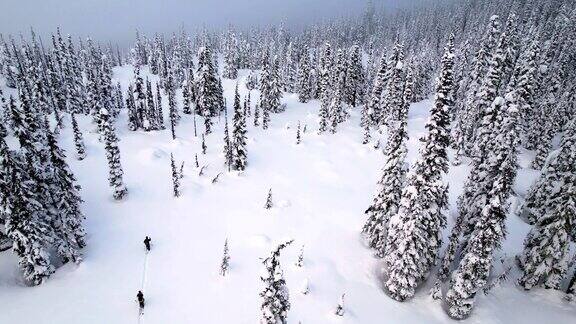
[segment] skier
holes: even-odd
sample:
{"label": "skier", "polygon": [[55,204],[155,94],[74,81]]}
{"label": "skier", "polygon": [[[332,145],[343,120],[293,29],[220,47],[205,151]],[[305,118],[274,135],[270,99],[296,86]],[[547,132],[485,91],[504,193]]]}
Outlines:
{"label": "skier", "polygon": [[147,252],[150,251],[150,246],[151,238],[147,236],[146,236],[144,241],[143,241],[145,245]]}
{"label": "skier", "polygon": [[145,304],[145,300],[142,291],[139,291],[137,295],[137,299],[139,304],[140,310],[140,312],[142,312],[144,308]]}

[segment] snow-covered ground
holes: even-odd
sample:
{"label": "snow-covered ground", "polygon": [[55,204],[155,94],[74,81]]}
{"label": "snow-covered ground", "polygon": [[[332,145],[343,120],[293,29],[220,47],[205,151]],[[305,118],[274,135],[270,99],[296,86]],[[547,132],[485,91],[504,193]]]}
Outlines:
{"label": "snow-covered ground", "polygon": [[[297,95],[286,94],[281,101],[287,103],[287,112],[272,115],[271,127],[266,131],[252,126],[252,117],[248,118],[248,168],[243,174],[227,173],[223,165],[223,119],[215,123],[214,132],[206,137],[207,155],[201,155],[201,136],[194,137],[192,115],[183,115],[177,130],[178,140],[172,141],[169,130],[159,132],[127,131],[126,115],[121,115],[117,124],[125,181],[129,191],[127,199],[118,203],[112,199],[107,180],[107,166],[103,147],[87,117],[80,120],[87,147],[87,159],[75,161],[71,126],[65,129],[60,138],[70,164],[82,187],[88,241],[83,264],[62,267],[40,287],[25,287],[21,282],[16,258],[9,251],[0,255],[0,323],[257,323],[259,318],[262,260],[278,242],[294,239],[294,243],[284,251],[281,260],[290,293],[289,323],[441,323],[450,321],[443,311],[441,303],[432,300],[425,286],[411,302],[398,303],[386,296],[380,287],[379,262],[361,242],[359,233],[365,218],[363,212],[371,200],[384,155],[372,145],[361,145],[360,110],[351,111],[351,118],[339,127],[337,134],[317,135],[318,100],[299,104]],[[576,306],[562,302],[560,292],[537,290],[525,293],[514,284],[517,273],[513,273],[509,281],[494,290],[490,297],[478,296],[477,306],[467,323],[573,323],[576,318]],[[409,161],[414,162],[431,101],[412,104],[409,116]],[[508,262],[519,251],[529,227],[512,215],[507,222],[509,234],[502,251]],[[450,188],[451,219],[466,176],[467,166],[451,167],[447,178]],[[182,195],[179,199],[172,196],[170,153],[179,161],[185,161]],[[521,169],[515,190],[522,195],[539,173],[529,169]],[[231,268],[226,278],[218,275],[225,238],[230,244]],[[132,68],[115,68],[115,79],[125,87],[132,81]],[[139,319],[135,294],[143,287],[147,304],[144,317]],[[228,104],[231,110],[235,81],[223,80]],[[346,293],[345,316],[333,315],[341,293]],[[307,128],[300,145],[295,145],[297,121]],[[274,208],[268,211],[263,208],[269,188],[273,190]],[[146,259],[142,241],[147,234],[152,238],[152,250]],[[302,244],[304,248],[304,268],[294,266]],[[201,166],[207,166],[203,177],[194,165],[195,153]],[[241,96],[247,94],[243,81],[247,71],[240,71]],[[307,278],[311,287],[308,295],[300,293]],[[520,164],[527,167],[530,156],[523,152]],[[251,91],[254,106],[258,91]],[[219,182],[213,184],[212,179],[220,172]]]}

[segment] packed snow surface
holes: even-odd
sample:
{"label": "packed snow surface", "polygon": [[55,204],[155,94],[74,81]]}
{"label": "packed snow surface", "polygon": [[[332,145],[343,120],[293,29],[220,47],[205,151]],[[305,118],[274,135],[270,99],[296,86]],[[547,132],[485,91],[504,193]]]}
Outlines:
{"label": "packed snow surface", "polygon": [[[317,134],[319,102],[299,103],[296,94],[285,94],[281,102],[288,104],[285,112],[272,115],[271,127],[267,131],[253,127],[252,117],[248,117],[248,167],[244,173],[227,172],[223,164],[223,117],[216,121],[213,133],[206,137],[207,154],[201,154],[202,119],[197,118],[198,137],[194,136],[192,115],[183,115],[177,130],[178,139],[172,141],[169,129],[157,132],[129,131],[124,113],[117,120],[122,163],[129,194],[122,202],[113,201],[107,179],[107,166],[103,147],[88,117],[78,118],[87,144],[87,159],[75,161],[71,125],[60,135],[60,143],[67,150],[69,163],[82,187],[88,242],[81,265],[65,265],[40,287],[23,286],[15,256],[10,251],[0,254],[0,323],[237,323],[253,324],[259,321],[262,261],[277,244],[294,238],[294,243],[283,251],[281,258],[292,305],[288,319],[289,323],[442,323],[451,321],[444,312],[441,303],[430,298],[427,285],[411,301],[399,303],[386,296],[380,286],[380,263],[362,243],[359,233],[365,219],[363,212],[370,203],[383,161],[382,150],[361,143],[360,110],[351,110],[351,118],[340,126],[337,134]],[[509,281],[493,290],[490,296],[479,295],[477,306],[467,323],[575,323],[576,307],[562,301],[562,293],[538,289],[525,293],[515,285],[516,272]],[[431,101],[424,101],[411,106],[409,117],[409,164],[415,161]],[[515,215],[506,220],[509,234],[499,255],[508,263],[522,248],[522,242],[529,227]],[[446,179],[450,186],[450,227],[454,216],[456,199],[461,192],[468,167],[452,167]],[[531,156],[523,151],[515,192],[521,197],[539,174],[528,167]],[[170,152],[178,163],[185,161],[181,198],[172,197]],[[224,242],[227,237],[230,249],[230,271],[224,278],[219,274]],[[115,78],[125,89],[133,79],[132,67],[115,68]],[[144,317],[139,318],[135,294],[143,288],[147,304]],[[222,80],[230,112],[236,80]],[[296,126],[298,121],[307,128],[300,145],[296,145]],[[346,294],[343,318],[334,315],[340,296]],[[268,210],[263,208],[269,188],[273,191],[274,208]],[[142,241],[147,234],[152,237],[152,251],[146,256]],[[242,97],[248,93],[243,82],[248,71],[241,71],[238,81]],[[304,267],[295,266],[302,244],[304,248]],[[193,163],[196,153],[201,167],[207,166],[202,177]],[[374,134],[374,141],[385,142],[385,135]],[[253,108],[259,91],[252,91]],[[153,80],[157,78],[144,69],[143,73]],[[220,180],[213,184],[212,179],[221,172]],[[164,97],[164,113],[169,111]],[[302,295],[305,285],[310,291]]]}

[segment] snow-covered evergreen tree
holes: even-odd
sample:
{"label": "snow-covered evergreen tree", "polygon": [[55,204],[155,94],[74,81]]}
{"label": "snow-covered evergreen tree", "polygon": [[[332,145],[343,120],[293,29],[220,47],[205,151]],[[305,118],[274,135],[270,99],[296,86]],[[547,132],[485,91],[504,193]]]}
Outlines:
{"label": "snow-covered evergreen tree", "polygon": [[298,68],[297,85],[297,89],[299,101],[304,103],[309,101],[311,97],[310,76],[310,71],[311,67],[310,66],[308,49],[305,48],[301,57]]}
{"label": "snow-covered evergreen tree", "polygon": [[246,119],[243,113],[240,103],[240,97],[238,91],[238,86],[236,85],[234,101],[233,131],[232,134],[232,146],[233,150],[232,165],[235,170],[241,171],[245,170],[247,162],[246,135]]}
{"label": "snow-covered evergreen tree", "polygon": [[74,138],[74,142],[76,151],[76,156],[78,160],[83,160],[86,156],[85,147],[83,139],[82,133],[79,127],[76,119],[74,113],[71,113],[70,116],[71,116],[71,120]]}
{"label": "snow-covered evergreen tree", "polygon": [[574,228],[576,221],[576,119],[568,125],[568,129],[565,133],[558,151],[553,154],[539,181],[533,187],[524,207],[526,211],[531,213],[531,218],[535,224],[526,239],[523,253],[521,258],[523,275],[518,282],[527,290],[537,285],[542,281],[547,288],[558,289],[562,278],[566,274],[569,255],[569,242],[576,239]]}
{"label": "snow-covered evergreen tree", "polygon": [[178,197],[181,195],[180,188],[180,179],[181,177],[178,170],[176,166],[176,162],[175,161],[172,152],[170,156],[171,158],[171,169],[172,179],[173,193],[174,197]]}
{"label": "snow-covered evergreen tree", "polygon": [[335,315],[339,316],[343,316],[345,312],[344,305],[344,300],[345,294],[342,294],[340,297],[340,298],[335,311]]}
{"label": "snow-covered evergreen tree", "polygon": [[106,157],[108,162],[109,172],[108,178],[109,184],[112,188],[114,192],[113,195],[114,199],[119,200],[123,198],[128,192],[123,182],[123,172],[120,160],[120,151],[118,145],[118,139],[114,127],[107,110],[103,108],[100,112],[102,123],[102,127],[104,135],[104,140],[106,153]]}
{"label": "snow-covered evergreen tree", "polygon": [[228,171],[230,171],[232,167],[233,157],[233,151],[232,142],[230,138],[228,124],[227,112],[226,114],[225,119],[224,136],[224,140],[223,138],[224,145],[223,152],[225,160],[225,165],[228,169]]}
{"label": "snow-covered evergreen tree", "polygon": [[448,162],[446,150],[449,140],[449,111],[452,104],[454,51],[453,46],[454,36],[451,34],[442,59],[442,67],[437,83],[435,100],[431,112],[430,118],[426,126],[428,133],[424,139],[420,152],[420,156],[407,178],[406,186],[402,192],[398,213],[391,218],[388,226],[388,230],[385,255],[385,262],[387,266],[385,287],[392,298],[402,301],[412,297],[418,284],[428,276],[430,270],[434,263],[441,244],[441,230],[445,225],[446,221],[444,211],[447,205],[447,188],[442,179],[448,168]]}
{"label": "snow-covered evergreen tree", "polygon": [[260,112],[259,105],[258,102],[255,106],[254,112],[253,123],[254,126],[257,127],[259,126]]}
{"label": "snow-covered evergreen tree", "polygon": [[361,103],[364,96],[364,86],[365,82],[363,69],[362,64],[360,48],[358,45],[353,45],[350,51],[350,54],[348,58],[345,82],[346,82],[345,91],[345,101],[349,106],[355,107]]}
{"label": "snow-covered evergreen tree", "polygon": [[23,156],[10,151],[3,137],[0,137],[0,170],[2,177],[0,181],[2,197],[1,215],[4,221],[4,227],[6,235],[12,242],[12,248],[19,260],[19,265],[22,270],[25,281],[31,285],[39,285],[54,272],[54,268],[51,264],[49,254],[45,244],[51,242],[51,230],[48,221],[44,216],[43,207],[40,200],[34,179],[27,173],[34,171],[30,169],[26,170]]}
{"label": "snow-covered evergreen tree", "polygon": [[282,82],[284,86],[284,91],[292,93],[298,88],[299,90],[300,81],[299,74],[297,74],[297,63],[295,59],[294,46],[292,42],[290,42],[287,47],[285,57],[282,74],[283,78]]}
{"label": "snow-covered evergreen tree", "polygon": [[296,261],[295,265],[298,267],[303,267],[304,265],[304,246],[303,244],[298,255],[297,261]]}
{"label": "snow-covered evergreen tree", "polygon": [[229,79],[236,79],[238,75],[238,41],[235,34],[232,30],[228,30],[225,40],[224,49],[224,68],[222,74],[223,77]]}
{"label": "snow-covered evergreen tree", "polygon": [[380,179],[377,184],[377,190],[371,205],[366,211],[368,219],[363,228],[369,246],[375,249],[378,256],[383,257],[385,253],[388,224],[391,217],[397,214],[401,197],[402,191],[405,185],[407,148],[406,143],[408,139],[407,128],[407,111],[409,103],[402,106],[406,111],[399,116],[401,119],[397,121],[397,125],[393,125],[390,129],[389,138],[386,146],[384,150],[385,157]]}
{"label": "snow-covered evergreen tree", "polygon": [[273,206],[272,194],[272,190],[270,187],[267,197],[266,202],[264,206],[265,209],[271,209]]}
{"label": "snow-covered evergreen tree", "polygon": [[85,234],[83,226],[84,216],[79,206],[83,201],[79,195],[80,186],[76,184],[76,180],[66,161],[64,152],[58,145],[55,137],[53,133],[48,131],[47,135],[48,145],[50,152],[51,173],[50,177],[52,181],[50,191],[52,192],[53,202],[56,213],[52,225],[56,236],[54,244],[57,252],[61,259],[65,263],[69,261],[78,263],[83,259],[79,250],[85,246]]}
{"label": "snow-covered evergreen tree", "polygon": [[266,269],[265,275],[261,276],[261,280],[264,284],[264,288],[260,295],[262,302],[261,310],[262,314],[261,321],[262,324],[287,324],[288,311],[290,310],[289,294],[279,260],[281,250],[293,242],[289,241],[279,245],[263,263]]}
{"label": "snow-covered evergreen tree", "polygon": [[223,253],[223,256],[220,268],[220,273],[223,277],[224,276],[228,273],[229,269],[229,265],[230,259],[228,243],[228,239],[225,240],[225,241]]}

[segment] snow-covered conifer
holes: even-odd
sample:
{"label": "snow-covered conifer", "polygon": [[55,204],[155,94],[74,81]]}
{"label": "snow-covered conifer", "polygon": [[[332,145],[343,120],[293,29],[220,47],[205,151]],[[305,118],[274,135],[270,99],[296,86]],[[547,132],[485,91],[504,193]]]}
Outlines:
{"label": "snow-covered conifer", "polygon": [[228,273],[229,267],[229,263],[230,259],[228,243],[228,239],[226,239],[225,242],[224,247],[222,260],[220,268],[220,273],[223,277],[224,276]]}
{"label": "snow-covered conifer", "polygon": [[264,288],[260,295],[262,299],[261,312],[262,312],[261,323],[266,324],[287,324],[287,314],[290,309],[289,294],[279,260],[281,250],[293,242],[288,240],[288,242],[281,244],[274,250],[270,256],[263,261],[266,271],[264,276],[261,276],[261,280],[264,284]]}
{"label": "snow-covered conifer", "polygon": [[267,209],[271,209],[273,206],[272,193],[272,189],[270,188],[268,193],[266,202],[264,208]]}
{"label": "snow-covered conifer", "polygon": [[172,177],[173,193],[174,197],[179,197],[181,193],[180,192],[180,178],[181,178],[178,170],[172,153],[171,154],[171,169]]}
{"label": "snow-covered conifer", "polygon": [[108,111],[103,108],[100,112],[104,134],[106,157],[108,161],[109,173],[108,179],[110,185],[114,191],[113,195],[114,199],[119,200],[123,198],[128,192],[123,182],[123,172],[120,160],[120,151],[118,145],[118,139],[116,135],[115,129],[109,117]]}
{"label": "snow-covered conifer", "polygon": [[207,150],[207,146],[205,140],[205,135],[203,132],[202,137],[202,144],[201,142],[202,154],[204,154],[205,155]]}
{"label": "snow-covered conifer", "polygon": [[406,185],[402,192],[398,213],[391,218],[389,222],[385,255],[385,262],[387,266],[385,287],[392,298],[402,301],[412,297],[418,284],[428,276],[430,270],[434,263],[441,244],[441,230],[445,225],[446,221],[444,211],[447,205],[447,188],[442,179],[448,168],[448,162],[446,149],[449,143],[449,110],[453,103],[450,95],[453,90],[453,67],[454,59],[453,44],[454,38],[451,34],[442,59],[442,66],[436,87],[436,95],[429,120],[426,126],[428,133],[424,139],[420,152],[420,156],[407,178]]}
{"label": "snow-covered conifer", "polygon": [[344,305],[344,300],[345,294],[342,294],[340,297],[339,302],[337,305],[335,312],[335,315],[339,316],[343,316],[345,312]]}
{"label": "snow-covered conifer", "polygon": [[301,132],[300,121],[298,121],[297,129],[296,134],[296,143],[297,145],[301,143]]}
{"label": "snow-covered conifer", "polygon": [[73,131],[75,148],[76,150],[76,156],[78,160],[83,160],[86,156],[85,147],[83,139],[82,133],[79,127],[76,119],[74,113],[71,113],[71,120]]}
{"label": "snow-covered conifer", "polygon": [[297,261],[296,261],[295,265],[298,267],[303,267],[304,265],[304,246],[303,244],[298,255]]}
{"label": "snow-covered conifer", "polygon": [[243,113],[240,103],[240,99],[238,91],[238,86],[236,85],[235,95],[234,100],[234,110],[233,123],[232,142],[233,152],[232,165],[235,170],[241,171],[245,170],[247,162],[246,135],[246,119]]}
{"label": "snow-covered conifer", "polygon": [[297,89],[299,101],[304,103],[309,101],[311,96],[310,79],[310,68],[311,70],[309,59],[309,54],[307,48],[305,48],[302,55],[299,63],[298,74],[298,78]]}
{"label": "snow-covered conifer", "polygon": [[346,82],[345,91],[345,101],[349,106],[355,107],[361,103],[364,96],[364,85],[365,81],[361,58],[360,48],[357,44],[351,47],[349,58],[348,59],[345,82]]}

